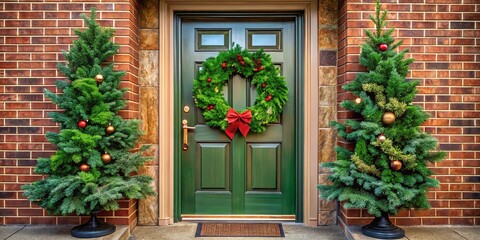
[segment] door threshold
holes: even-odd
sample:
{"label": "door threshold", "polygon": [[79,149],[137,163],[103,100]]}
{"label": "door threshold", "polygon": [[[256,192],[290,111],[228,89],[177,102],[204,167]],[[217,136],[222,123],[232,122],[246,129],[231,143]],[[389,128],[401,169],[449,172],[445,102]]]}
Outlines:
{"label": "door threshold", "polygon": [[182,221],[295,221],[295,215],[207,215],[187,214],[182,214],[181,217]]}

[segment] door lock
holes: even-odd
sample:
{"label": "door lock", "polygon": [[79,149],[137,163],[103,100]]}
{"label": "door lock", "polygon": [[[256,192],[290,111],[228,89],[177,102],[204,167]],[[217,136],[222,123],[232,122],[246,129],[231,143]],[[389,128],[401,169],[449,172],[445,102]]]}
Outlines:
{"label": "door lock", "polygon": [[188,121],[185,119],[182,120],[183,136],[183,142],[182,149],[183,151],[187,151],[189,146],[188,143],[188,130],[194,130],[195,128],[196,127],[192,127],[188,126]]}

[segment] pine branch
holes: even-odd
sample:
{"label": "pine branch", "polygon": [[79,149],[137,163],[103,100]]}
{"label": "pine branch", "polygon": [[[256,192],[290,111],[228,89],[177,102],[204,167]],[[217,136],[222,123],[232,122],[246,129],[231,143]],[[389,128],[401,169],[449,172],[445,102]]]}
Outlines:
{"label": "pine branch", "polygon": [[382,142],[378,140],[374,142],[371,143],[373,146],[380,147],[384,153],[388,155],[391,161],[392,160],[399,160],[403,162],[407,170],[408,169],[412,169],[416,167],[417,165],[415,162],[415,155],[401,153],[403,152],[397,148],[393,146],[393,144],[392,140],[388,139],[387,139],[383,142]]}
{"label": "pine branch", "polygon": [[376,37],[379,38],[382,36],[382,29],[386,27],[388,23],[386,20],[387,16],[387,10],[381,11],[381,7],[380,0],[376,0],[375,3],[375,16],[370,15],[370,19],[374,22],[376,29]]}
{"label": "pine branch", "polygon": [[407,106],[407,104],[403,102],[401,102],[396,98],[389,98],[389,102],[385,105],[385,110],[389,111],[394,113],[397,118],[402,116],[406,110]]}
{"label": "pine branch", "polygon": [[376,165],[369,165],[367,164],[363,161],[356,155],[354,153],[351,158],[352,160],[360,171],[363,172],[374,175],[375,176],[380,177],[381,172],[374,166]]}
{"label": "pine branch", "polygon": [[379,85],[374,83],[364,83],[366,84],[362,84],[362,89],[366,92],[370,92],[374,94],[376,103],[381,109],[385,108],[386,101],[386,97],[384,92],[385,90],[384,86]]}

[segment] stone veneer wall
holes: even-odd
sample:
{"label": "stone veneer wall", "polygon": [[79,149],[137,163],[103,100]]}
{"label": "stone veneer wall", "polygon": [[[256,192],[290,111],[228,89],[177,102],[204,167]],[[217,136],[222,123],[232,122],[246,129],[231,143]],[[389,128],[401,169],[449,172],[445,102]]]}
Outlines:
{"label": "stone veneer wall", "polygon": [[[431,119],[423,125],[423,129],[439,139],[439,149],[447,152],[447,159],[430,167],[436,173],[434,177],[440,181],[440,187],[431,190],[428,194],[432,208],[424,211],[404,210],[391,220],[397,225],[422,225],[457,224],[476,225],[480,224],[480,119],[480,80],[480,5],[478,0],[382,0],[383,7],[389,10],[389,27],[395,27],[394,36],[404,41],[402,49],[410,48],[409,56],[416,60],[410,67],[408,78],[419,80],[418,93],[414,103],[421,106],[431,115]],[[360,46],[366,38],[365,29],[374,29],[373,23],[367,17],[374,12],[373,0],[339,0],[338,92],[337,97],[339,102],[346,99],[355,99],[352,95],[342,91],[341,86],[353,80],[356,74],[366,70],[358,62]],[[339,215],[341,227],[345,224],[367,224],[372,218],[365,210],[359,209],[346,210],[341,206]],[[338,107],[337,117],[342,121],[354,115]]]}
{"label": "stone veneer wall", "polygon": [[[141,144],[150,144],[151,148],[148,155],[154,156],[154,161],[148,163],[141,171],[153,177],[154,181],[155,189],[158,189],[158,175],[159,171],[158,154],[158,123],[158,116],[159,102],[162,97],[158,95],[159,77],[158,67],[159,61],[159,0],[141,0],[139,3],[139,25],[140,47],[139,62],[140,104],[140,114],[142,121],[142,130],[146,133],[140,140]],[[149,197],[147,199],[139,201],[139,225],[158,225],[158,208],[159,204],[158,195]]]}
{"label": "stone veneer wall", "polygon": [[[46,211],[31,203],[22,195],[21,186],[42,178],[42,176],[34,174],[33,170],[39,157],[50,157],[55,151],[55,146],[47,142],[45,136],[46,132],[59,130],[58,126],[47,116],[49,112],[58,111],[57,107],[44,97],[42,89],[47,88],[55,92],[54,81],[66,78],[57,71],[56,63],[64,61],[61,50],[68,50],[75,36],[73,30],[83,27],[83,20],[79,18],[80,13],[89,13],[92,7],[98,8],[97,17],[101,26],[112,27],[116,29],[114,41],[121,45],[119,53],[113,59],[116,63],[115,68],[127,72],[120,86],[132,89],[124,95],[127,100],[127,107],[119,113],[125,118],[139,118],[138,58],[137,0],[102,1],[98,0],[75,0],[69,1],[57,0],[23,0],[21,1],[0,1],[0,225],[9,224],[79,224],[87,221],[88,217],[67,216],[63,217],[47,215]],[[136,226],[137,206],[134,200],[120,200],[120,210],[113,212],[103,212],[100,217],[109,223]]]}
{"label": "stone veneer wall", "polygon": [[[337,34],[338,28],[338,0],[319,0],[318,7],[318,45],[320,58],[319,65],[319,103],[318,118],[319,122],[318,141],[319,172],[318,179],[318,184],[324,184],[328,182],[327,176],[329,172],[320,166],[321,163],[335,160],[336,156],[334,150],[336,142],[336,134],[330,127],[329,122],[336,119],[337,88],[337,52],[338,38]],[[337,214],[337,205],[336,201],[327,201],[319,198],[318,203],[318,225],[327,225],[336,224]]]}

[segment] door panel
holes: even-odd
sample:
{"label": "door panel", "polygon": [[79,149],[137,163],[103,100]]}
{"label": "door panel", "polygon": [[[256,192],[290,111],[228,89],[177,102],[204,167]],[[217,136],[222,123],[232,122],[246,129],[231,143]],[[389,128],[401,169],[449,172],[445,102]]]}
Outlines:
{"label": "door panel", "polygon": [[[295,36],[294,22],[286,20],[253,22],[251,18],[230,20],[219,22],[207,21],[203,20],[190,20],[182,22],[180,28],[180,66],[181,108],[188,105],[193,111],[180,113],[183,118],[196,128],[188,133],[190,149],[182,152],[180,164],[181,172],[181,214],[216,214],[291,215],[295,214],[295,120]],[[231,48],[234,43],[246,48],[253,49],[263,48],[271,57],[273,62],[280,68],[289,89],[289,98],[279,122],[269,125],[265,132],[257,134],[250,132],[246,138],[237,133],[231,140],[222,130],[205,125],[201,110],[195,107],[192,97],[193,80],[196,73],[206,59],[217,55],[219,51]],[[250,84],[249,80],[235,74],[224,87],[224,97],[234,109],[241,112],[247,107],[253,105],[256,98],[256,89]]]}
{"label": "door panel", "polygon": [[210,189],[218,189],[229,190],[230,170],[229,145],[224,143],[202,143],[198,144],[199,148],[199,154],[196,155],[201,158],[196,161],[200,166],[196,166],[196,176],[200,178],[196,181],[202,183],[197,189],[207,190]]}
{"label": "door panel", "polygon": [[280,181],[280,165],[281,153],[280,144],[260,144],[252,143],[247,145],[247,159],[246,157],[247,169],[246,173],[247,181],[247,191],[279,191]]}

